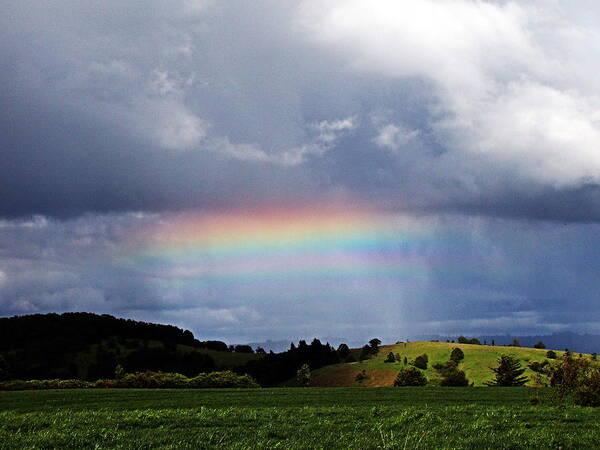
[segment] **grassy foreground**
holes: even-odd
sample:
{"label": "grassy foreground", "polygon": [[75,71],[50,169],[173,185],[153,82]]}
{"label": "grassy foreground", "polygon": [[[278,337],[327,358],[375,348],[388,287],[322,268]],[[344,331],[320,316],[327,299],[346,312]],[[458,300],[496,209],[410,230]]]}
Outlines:
{"label": "grassy foreground", "polygon": [[529,406],[528,399],[531,393],[545,395],[543,391],[520,388],[383,388],[379,389],[347,388],[332,389],[307,388],[303,389],[207,390],[93,390],[0,392],[0,448],[316,448],[594,448],[600,440],[600,410],[577,407]]}

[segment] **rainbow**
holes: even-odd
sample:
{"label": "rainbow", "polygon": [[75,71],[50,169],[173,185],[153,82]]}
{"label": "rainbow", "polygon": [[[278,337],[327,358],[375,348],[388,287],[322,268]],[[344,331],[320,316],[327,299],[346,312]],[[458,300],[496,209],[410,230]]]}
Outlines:
{"label": "rainbow", "polygon": [[142,233],[136,241],[135,256],[129,260],[129,266],[149,277],[180,281],[213,280],[228,282],[245,282],[298,279],[308,281],[319,278],[368,280],[383,277],[423,277],[426,269],[422,256],[422,249],[427,237],[417,222],[399,215],[380,213],[363,208],[327,207],[271,210],[188,213],[164,219],[156,226]]}

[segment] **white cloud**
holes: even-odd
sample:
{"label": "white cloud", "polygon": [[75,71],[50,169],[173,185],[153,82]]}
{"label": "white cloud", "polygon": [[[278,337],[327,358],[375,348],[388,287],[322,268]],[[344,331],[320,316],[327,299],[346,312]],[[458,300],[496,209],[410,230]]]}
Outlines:
{"label": "white cloud", "polygon": [[285,149],[268,152],[256,144],[250,143],[232,143],[227,137],[214,139],[209,143],[208,148],[234,159],[267,163],[289,167],[296,166],[303,163],[309,155],[320,156],[336,145],[340,138],[357,127],[357,120],[354,116],[330,121],[324,120],[313,124],[309,127],[317,131],[317,135],[312,137],[306,144]]}
{"label": "white cloud", "polygon": [[398,150],[405,146],[415,142],[418,138],[420,133],[419,130],[408,129],[401,125],[391,124],[387,124],[379,128],[377,136],[374,138],[374,142],[380,147],[386,148],[392,150]]}
{"label": "white cloud", "polygon": [[[374,73],[394,78],[422,78],[431,84],[439,101],[439,108],[430,119],[439,141],[454,152],[449,158],[461,160],[465,167],[470,167],[473,153],[486,166],[518,173],[522,178],[562,187],[600,181],[600,98],[591,87],[597,86],[598,44],[591,44],[595,32],[564,17],[568,4],[544,0],[528,3],[461,0],[417,0],[409,2],[386,0],[370,3],[357,0],[334,1],[326,0],[305,0],[299,10],[298,22],[310,40],[343,56],[349,63],[349,70]],[[375,142],[381,146],[395,149],[401,144],[394,137],[401,136],[391,125],[380,130]],[[583,40],[595,47],[595,52],[573,52]],[[560,33],[560,39],[551,36],[555,32]]]}

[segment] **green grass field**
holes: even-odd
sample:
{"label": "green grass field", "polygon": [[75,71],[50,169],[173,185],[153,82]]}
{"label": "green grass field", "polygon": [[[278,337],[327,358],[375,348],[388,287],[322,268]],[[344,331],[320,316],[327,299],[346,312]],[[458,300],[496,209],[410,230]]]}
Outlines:
{"label": "green grass field", "polygon": [[[494,377],[489,367],[496,367],[498,357],[502,355],[510,355],[520,360],[527,376],[533,376],[534,372],[527,368],[528,363],[546,359],[546,350],[521,347],[513,347],[432,342],[424,341],[382,346],[379,353],[370,359],[360,362],[327,366],[312,373],[317,386],[353,386],[359,384],[354,382],[355,375],[363,369],[371,376],[362,384],[370,387],[391,386],[398,371],[404,367],[403,360],[405,355],[409,361],[422,354],[427,354],[429,358],[428,368],[424,373],[432,385],[439,384],[439,376],[436,370],[432,367],[435,362],[443,363],[447,361],[453,348],[458,347],[464,352],[465,358],[459,365],[459,369],[464,370],[470,382],[474,382],[475,386],[484,386],[485,381],[489,381]],[[388,363],[383,362],[389,352],[400,355],[402,362]],[[563,351],[556,351],[558,357],[562,357]]]}
{"label": "green grass field", "polygon": [[[600,411],[592,408],[549,406],[546,391],[523,388],[432,388],[293,388],[236,390],[88,390],[0,392],[0,448],[328,448],[456,448],[595,448],[600,440]],[[528,399],[533,394],[543,397],[543,406],[530,406]]]}

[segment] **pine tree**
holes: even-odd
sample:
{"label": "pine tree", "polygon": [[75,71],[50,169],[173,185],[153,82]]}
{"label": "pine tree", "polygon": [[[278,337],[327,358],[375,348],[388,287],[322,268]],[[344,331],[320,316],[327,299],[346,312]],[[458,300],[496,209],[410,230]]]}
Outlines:
{"label": "pine tree", "polygon": [[523,386],[528,381],[528,377],[522,376],[526,369],[521,368],[521,363],[516,359],[510,356],[502,355],[498,360],[498,368],[490,368],[495,374],[495,379],[485,384],[489,386]]}
{"label": "pine tree", "polygon": [[311,372],[310,368],[308,364],[304,364],[297,370],[296,379],[299,385],[305,387],[310,385],[311,381]]}

